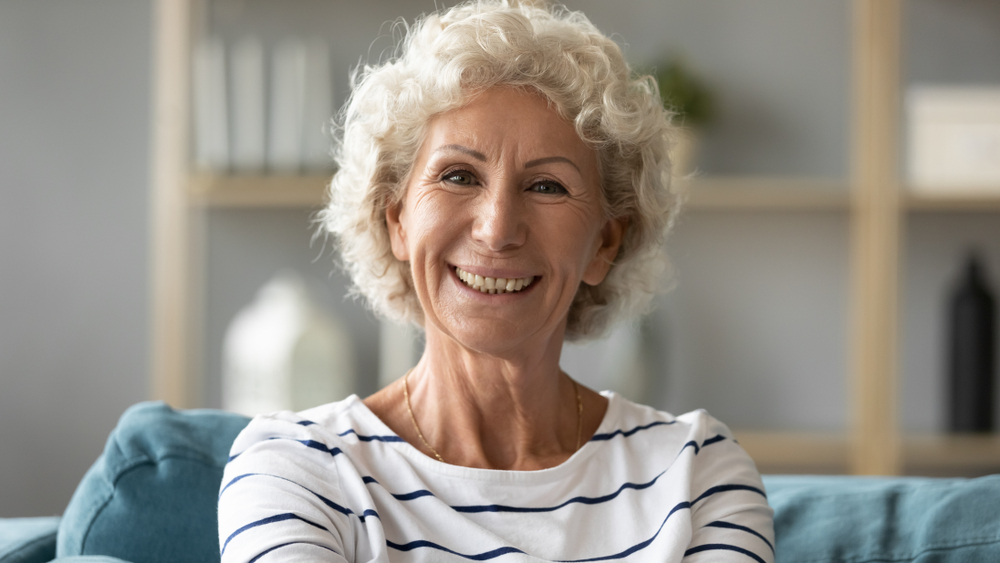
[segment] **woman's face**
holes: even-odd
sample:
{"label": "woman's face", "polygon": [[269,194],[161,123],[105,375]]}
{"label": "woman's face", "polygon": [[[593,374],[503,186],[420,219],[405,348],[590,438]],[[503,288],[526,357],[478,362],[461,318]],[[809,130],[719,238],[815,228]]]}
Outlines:
{"label": "woman's face", "polygon": [[429,123],[425,139],[417,155],[402,204],[386,213],[395,258],[409,262],[428,330],[438,330],[474,351],[496,354],[516,349],[527,342],[562,340],[567,314],[580,282],[596,285],[604,279],[620,244],[624,225],[603,215],[596,153],[579,138],[572,126],[550,108],[542,96],[509,88],[493,88],[473,98],[467,106],[435,116]]}

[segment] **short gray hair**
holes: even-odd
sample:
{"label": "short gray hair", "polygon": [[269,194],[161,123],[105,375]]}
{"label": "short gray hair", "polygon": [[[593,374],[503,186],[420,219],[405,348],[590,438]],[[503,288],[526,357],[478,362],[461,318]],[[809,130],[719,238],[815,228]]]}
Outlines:
{"label": "short gray hair", "polygon": [[596,286],[581,284],[569,312],[566,339],[581,340],[601,336],[613,323],[648,312],[653,297],[663,289],[662,273],[667,265],[662,243],[676,213],[677,197],[671,189],[671,165],[668,152],[676,136],[670,113],[663,108],[654,78],[634,75],[617,44],[601,33],[583,14],[560,7],[545,8],[503,0],[476,0],[420,18],[407,30],[396,57],[382,64],[356,69],[351,97],[341,115],[334,153],[338,169],[330,185],[330,201],[319,217],[327,232],[333,235],[343,266],[353,281],[352,294],[364,297],[375,312],[391,319],[423,325],[423,312],[415,293],[409,267],[392,254],[385,216],[385,209],[400,202],[429,120],[435,115],[463,106],[472,95],[498,85],[533,89],[545,97],[597,154],[606,217],[628,221],[623,243],[605,280]]}

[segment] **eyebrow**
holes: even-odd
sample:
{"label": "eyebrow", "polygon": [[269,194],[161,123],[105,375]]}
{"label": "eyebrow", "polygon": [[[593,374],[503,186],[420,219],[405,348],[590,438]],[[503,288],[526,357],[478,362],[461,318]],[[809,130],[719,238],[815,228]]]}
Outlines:
{"label": "eyebrow", "polygon": [[[484,162],[487,160],[486,156],[480,152],[458,144],[449,144],[437,148],[434,153],[451,150],[463,153]],[[580,171],[579,167],[572,161],[566,157],[558,156],[552,156],[533,160],[526,162],[524,166],[525,169],[554,162],[561,162],[569,164]]]}
{"label": "eyebrow", "polygon": [[451,150],[463,153],[484,162],[487,160],[485,155],[482,153],[458,144],[449,144],[437,148],[434,152],[435,153],[447,150]]}
{"label": "eyebrow", "polygon": [[550,157],[546,157],[529,161],[524,166],[525,169],[553,162],[562,162],[567,163],[576,168],[579,173],[580,170],[578,166],[568,158],[560,156],[554,156]]}

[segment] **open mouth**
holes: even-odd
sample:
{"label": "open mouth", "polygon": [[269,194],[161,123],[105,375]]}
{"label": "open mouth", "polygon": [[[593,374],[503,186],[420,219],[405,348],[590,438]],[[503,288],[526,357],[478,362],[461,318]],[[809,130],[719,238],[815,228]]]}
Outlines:
{"label": "open mouth", "polygon": [[492,294],[515,293],[520,291],[527,287],[536,279],[533,275],[525,278],[499,278],[485,277],[469,273],[455,266],[455,272],[459,279],[469,287],[484,293]]}

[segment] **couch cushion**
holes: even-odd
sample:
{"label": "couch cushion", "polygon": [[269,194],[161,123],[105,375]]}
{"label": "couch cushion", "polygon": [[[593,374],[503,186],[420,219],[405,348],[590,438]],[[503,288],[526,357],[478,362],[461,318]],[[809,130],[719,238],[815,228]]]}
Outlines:
{"label": "couch cushion", "polygon": [[36,517],[34,518],[10,518],[0,519],[0,563],[44,563],[50,561],[55,555],[56,534],[60,517]]}
{"label": "couch cushion", "polygon": [[974,479],[783,476],[764,476],[769,502],[775,511],[776,562],[817,563],[847,562],[851,563],[902,562],[937,563],[958,562],[971,563],[1000,561],[1000,475]]}
{"label": "couch cushion", "polygon": [[219,561],[216,508],[219,487],[231,444],[250,419],[242,416],[213,410],[176,411],[159,402],[137,404],[125,412],[108,440],[103,454],[89,470],[75,492],[60,525],[56,551],[59,557],[79,555],[106,555],[137,563],[192,561]]}

